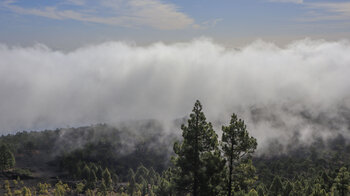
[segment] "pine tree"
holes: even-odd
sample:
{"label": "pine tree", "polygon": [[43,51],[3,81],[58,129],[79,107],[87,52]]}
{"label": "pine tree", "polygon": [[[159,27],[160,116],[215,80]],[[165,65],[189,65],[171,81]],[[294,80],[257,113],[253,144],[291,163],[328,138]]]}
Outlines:
{"label": "pine tree", "polygon": [[319,194],[319,196],[327,196],[328,195],[326,191],[323,189],[322,188]]}
{"label": "pine tree", "polygon": [[89,189],[87,189],[85,193],[86,196],[94,196],[95,195],[93,191]]}
{"label": "pine tree", "polygon": [[260,196],[264,196],[265,194],[264,195],[265,189],[265,188],[261,183],[257,188],[258,195]]}
{"label": "pine tree", "polygon": [[306,195],[311,195],[312,194],[314,190],[313,189],[312,184],[310,184],[306,186],[305,191]]}
{"label": "pine tree", "polygon": [[197,100],[188,120],[188,126],[182,125],[181,127],[182,131],[183,141],[174,143],[174,150],[177,156],[173,159],[175,167],[175,179],[176,187],[179,192],[185,193],[189,192],[194,196],[215,194],[220,183],[221,177],[217,178],[220,174],[222,172],[224,163],[221,158],[218,146],[218,142],[217,135],[214,131],[211,124],[206,121],[206,117],[202,111],[202,104]]}
{"label": "pine tree", "polygon": [[67,192],[70,191],[70,190],[67,184],[63,184],[62,181],[58,181],[60,182],[56,183],[54,191],[54,195],[57,196],[62,196],[66,195]]}
{"label": "pine tree", "polygon": [[89,183],[91,188],[93,189],[96,188],[97,178],[96,173],[95,175],[95,170],[90,170],[89,180],[88,184]]}
{"label": "pine tree", "polygon": [[152,167],[149,169],[149,170],[148,174],[146,180],[147,178],[147,181],[151,184],[155,184],[156,180],[156,173]]}
{"label": "pine tree", "polygon": [[293,184],[292,183],[288,181],[286,185],[285,186],[284,190],[283,191],[283,196],[289,196],[291,192],[293,189]]}
{"label": "pine tree", "polygon": [[258,196],[258,194],[256,190],[255,189],[251,189],[248,194],[247,196]]}
{"label": "pine tree", "polygon": [[136,191],[137,187],[135,180],[134,175],[131,175],[130,179],[129,180],[128,191],[129,195],[133,196]]}
{"label": "pine tree", "polygon": [[82,177],[82,172],[80,167],[76,167],[76,171],[74,175],[74,178],[77,179],[81,179]]}
{"label": "pine tree", "polygon": [[[293,190],[291,191],[290,196],[298,196],[304,194],[305,192],[307,193],[308,191],[310,195],[312,193],[311,188],[309,187],[307,188],[310,188],[310,190],[304,190],[302,183],[299,181],[301,180],[296,180],[293,185]],[[296,177],[296,179],[300,178],[298,177]]]}
{"label": "pine tree", "polygon": [[315,183],[313,190],[312,189],[312,194],[310,195],[315,196],[325,196],[327,195],[324,189],[323,190],[321,184],[317,183],[316,185]]}
{"label": "pine tree", "polygon": [[129,168],[127,176],[127,180],[130,182],[133,177],[135,181],[135,174],[132,168]]}
{"label": "pine tree", "polygon": [[155,195],[162,196],[167,196],[171,195],[171,186],[170,184],[166,179],[162,178],[160,183],[158,187],[155,192],[157,194]]}
{"label": "pine tree", "polygon": [[345,196],[349,193],[350,179],[350,175],[346,168],[347,167],[342,167],[339,171],[337,177],[335,179],[335,186],[336,188],[339,192],[341,196]]}
{"label": "pine tree", "polygon": [[103,179],[99,188],[99,190],[102,194],[104,196],[108,195],[107,194],[107,188],[104,180]]}
{"label": "pine tree", "polygon": [[5,193],[6,191],[5,195],[10,196],[12,196],[12,192],[10,186],[10,184],[8,180],[5,180],[4,185]]}
{"label": "pine tree", "polygon": [[87,180],[87,182],[90,178],[90,172],[91,174],[90,169],[88,166],[88,165],[85,164],[85,165],[82,171],[82,179]]}
{"label": "pine tree", "polygon": [[0,148],[0,171],[4,171],[13,168],[15,165],[15,158],[13,154],[10,150],[8,146],[6,145],[1,145]]}
{"label": "pine tree", "polygon": [[24,186],[22,189],[22,195],[25,196],[31,196],[32,195],[30,189]]}
{"label": "pine tree", "polygon": [[92,162],[90,162],[89,165],[90,170],[94,171],[96,173],[98,171],[98,167],[96,166],[97,165]]}
{"label": "pine tree", "polygon": [[37,186],[39,195],[49,195],[49,190],[51,186],[50,184],[44,183],[39,183]]}
{"label": "pine tree", "polygon": [[255,138],[249,136],[246,126],[243,120],[237,118],[237,114],[232,114],[230,124],[229,126],[223,126],[222,129],[223,133],[222,134],[222,149],[224,153],[227,162],[228,168],[228,180],[227,184],[228,196],[231,196],[233,180],[233,171],[235,163],[239,162],[243,158],[253,153],[257,146],[257,143]]}
{"label": "pine tree", "polygon": [[102,168],[99,164],[96,175],[98,179],[98,180],[102,180],[102,176],[103,172]]}
{"label": "pine tree", "polygon": [[275,178],[274,178],[269,190],[270,194],[273,196],[279,196],[277,195],[282,194],[283,190],[283,186],[281,180],[279,176],[275,176]]}
{"label": "pine tree", "polygon": [[245,192],[247,192],[250,186],[251,187],[257,179],[257,176],[255,175],[256,171],[255,167],[252,165],[252,161],[250,159],[243,162],[241,163],[237,166],[236,167],[232,177],[233,177],[233,181],[234,191],[242,190]]}
{"label": "pine tree", "polygon": [[80,183],[76,184],[76,187],[75,192],[79,194],[83,192],[84,188],[84,184],[82,182],[78,182]]}
{"label": "pine tree", "polygon": [[321,177],[324,183],[326,189],[328,190],[330,189],[332,184],[332,179],[327,175],[328,174],[323,171],[321,175]]}
{"label": "pine tree", "polygon": [[141,187],[141,194],[143,195],[147,195],[149,191],[148,188],[148,184],[145,179],[142,179],[142,182],[140,183]]}
{"label": "pine tree", "polygon": [[145,179],[146,178],[147,178],[149,171],[141,164],[137,169],[135,175],[135,179],[137,183],[141,183],[141,181]]}
{"label": "pine tree", "polygon": [[119,176],[117,174],[113,173],[112,176],[112,181],[115,183],[119,182]]}
{"label": "pine tree", "polygon": [[107,188],[107,190],[111,190],[112,188],[113,183],[110,172],[109,172],[108,168],[105,168],[104,172],[103,173],[103,179]]}

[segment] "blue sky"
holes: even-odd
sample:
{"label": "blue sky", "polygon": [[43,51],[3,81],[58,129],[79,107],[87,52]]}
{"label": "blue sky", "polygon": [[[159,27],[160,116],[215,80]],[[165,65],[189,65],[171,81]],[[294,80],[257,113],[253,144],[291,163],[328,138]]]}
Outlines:
{"label": "blue sky", "polygon": [[74,48],[84,45],[108,41],[118,41],[122,40],[142,44],[146,44],[158,41],[169,42],[186,41],[198,37],[205,36],[229,45],[238,45],[251,42],[256,39],[262,39],[283,44],[292,40],[305,38],[338,40],[350,38],[350,1],[338,0],[223,0],[216,1],[212,0],[102,0],[98,1],[88,0],[0,0],[0,42],[11,45],[31,45],[35,43],[42,43],[54,48],[67,49]]}

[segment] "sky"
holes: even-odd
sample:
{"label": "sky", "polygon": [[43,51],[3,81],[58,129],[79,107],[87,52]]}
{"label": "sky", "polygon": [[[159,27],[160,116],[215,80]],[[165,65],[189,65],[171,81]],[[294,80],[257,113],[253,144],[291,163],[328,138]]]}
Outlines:
{"label": "sky", "polygon": [[104,0],[97,1],[90,0],[0,0],[0,43],[12,45],[29,46],[37,43],[41,43],[56,49],[71,50],[82,46],[110,41],[122,41],[144,45],[159,41],[167,43],[172,43],[182,41],[189,41],[198,37],[209,37],[228,46],[237,47],[244,45],[258,39],[268,40],[281,45],[287,44],[293,40],[307,38],[331,40],[345,39],[350,37],[350,1],[338,0],[222,0],[218,1],[210,0]]}

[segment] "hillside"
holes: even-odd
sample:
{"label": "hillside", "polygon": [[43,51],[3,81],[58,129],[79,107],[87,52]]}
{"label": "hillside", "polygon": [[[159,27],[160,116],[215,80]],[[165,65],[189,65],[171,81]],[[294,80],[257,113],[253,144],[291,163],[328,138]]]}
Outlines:
{"label": "hillside", "polygon": [[[10,186],[14,189],[20,189],[25,186],[32,187],[32,192],[39,191],[38,182],[51,184],[49,190],[53,191],[56,183],[60,181],[67,184],[71,190],[76,190],[81,182],[86,185],[88,180],[84,173],[85,167],[95,171],[93,175],[97,178],[97,184],[84,188],[81,192],[99,187],[101,182],[103,170],[107,168],[114,183],[113,190],[121,192],[130,188],[130,175],[135,175],[135,183],[140,185],[134,189],[142,191],[142,185],[143,181],[158,187],[164,186],[164,178],[170,184],[169,169],[173,165],[169,159],[175,155],[172,149],[175,141],[180,140],[179,133],[166,133],[162,124],[154,120],[125,123],[118,128],[104,124],[74,128],[69,128],[43,131],[19,132],[13,135],[0,136],[0,144],[6,144],[15,155],[16,163],[15,169],[2,172],[1,177],[1,183],[4,184],[6,180],[18,179],[20,183],[16,185],[10,182]],[[237,178],[244,182],[250,178],[254,179],[246,185],[250,188],[260,189],[267,194],[277,175],[285,188],[289,182],[299,186],[302,192],[312,191],[317,181],[327,193],[331,191],[341,167],[350,168],[350,143],[341,135],[335,138],[326,140],[319,139],[308,145],[300,145],[285,153],[276,153],[281,144],[276,141],[270,143],[269,152],[254,154],[252,159],[253,169],[245,171],[237,169]],[[144,176],[140,179],[142,171]],[[152,173],[152,177],[147,175]],[[6,193],[3,188],[2,193]]]}

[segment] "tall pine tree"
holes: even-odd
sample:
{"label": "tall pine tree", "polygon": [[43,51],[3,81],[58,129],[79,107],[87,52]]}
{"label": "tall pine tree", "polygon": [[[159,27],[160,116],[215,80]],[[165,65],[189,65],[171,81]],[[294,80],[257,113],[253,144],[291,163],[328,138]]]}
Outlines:
{"label": "tall pine tree", "polygon": [[183,140],[182,142],[176,142],[174,146],[174,150],[177,155],[174,159],[175,171],[175,183],[178,191],[184,193],[190,193],[194,196],[203,195],[216,195],[220,188],[219,188],[222,170],[223,170],[224,162],[221,157],[218,146],[218,139],[217,135],[213,129],[211,123],[206,122],[206,118],[202,110],[202,104],[197,100],[190,116],[187,126],[181,125]]}
{"label": "tall pine tree", "polygon": [[232,192],[233,176],[233,171],[235,164],[239,163],[240,160],[250,154],[253,153],[257,146],[256,139],[250,136],[249,135],[245,124],[243,120],[237,118],[237,114],[232,114],[230,124],[222,127],[222,149],[227,162],[228,168],[228,173],[227,186],[228,196],[231,196]]}

